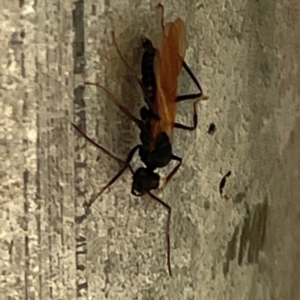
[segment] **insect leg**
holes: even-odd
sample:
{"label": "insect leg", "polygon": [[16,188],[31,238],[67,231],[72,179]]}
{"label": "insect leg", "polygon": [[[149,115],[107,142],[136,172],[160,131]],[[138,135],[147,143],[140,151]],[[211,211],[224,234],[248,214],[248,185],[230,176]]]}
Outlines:
{"label": "insect leg", "polygon": [[120,103],[119,102],[107,88],[98,83],[94,83],[89,81],[85,81],[84,84],[87,85],[92,85],[96,86],[101,89],[108,95],[110,100],[129,118],[130,119],[131,119],[141,130],[144,124],[143,121],[140,120],[130,113],[128,109]]}
{"label": "insect leg", "polygon": [[202,100],[207,100],[208,98],[209,97],[203,95],[203,92],[201,86],[199,82],[185,61],[183,61],[183,66],[186,71],[189,75],[199,90],[199,93],[193,94],[189,94],[185,95],[177,96],[177,102],[178,102],[186,100],[198,99],[194,102],[193,107],[193,125],[191,126],[184,125],[179,123],[174,123],[174,127],[180,129],[192,131],[196,129],[198,121],[198,117],[196,107],[197,103]]}
{"label": "insect leg", "polygon": [[137,145],[132,149],[128,155],[127,160],[126,158],[125,166],[112,178],[111,179],[98,193],[91,198],[89,202],[85,203],[85,206],[89,207],[95,202],[97,198],[101,196],[101,194],[115,182],[123,173],[127,168],[129,168],[133,175],[134,172],[131,166],[130,167],[130,162],[136,151],[139,149],[140,145]]}
{"label": "insect leg", "polygon": [[186,100],[190,100],[198,98],[200,98],[200,100],[207,100],[208,98],[208,96],[204,96],[203,93],[202,88],[199,82],[196,77],[191,70],[185,61],[183,61],[183,67],[191,78],[199,90],[199,93],[182,95],[178,96],[177,97],[177,102],[183,101]]}
{"label": "insect leg", "polygon": [[182,158],[179,157],[173,154],[172,153],[171,159],[174,160],[178,161],[178,163],[174,168],[167,176],[165,180],[165,184],[163,185],[166,185],[172,178],[178,170],[182,163]]}
{"label": "insect leg", "polygon": [[171,214],[171,206],[170,206],[162,200],[150,192],[147,193],[154,199],[164,206],[168,211],[168,217],[166,227],[166,232],[167,250],[167,263],[168,267],[169,275],[172,276],[171,261],[171,253],[170,236],[170,232]]}
{"label": "insect leg", "polygon": [[183,124],[177,123],[175,121],[174,125],[174,129],[175,128],[186,130],[192,131],[196,129],[198,122],[198,117],[197,113],[196,106],[199,101],[201,101],[201,99],[197,99],[193,104],[193,124],[192,126],[188,126]]}
{"label": "insect leg", "polygon": [[101,150],[109,156],[119,162],[125,164],[125,165],[99,192],[95,196],[91,198],[89,202],[85,204],[85,206],[90,207],[100,195],[118,179],[127,168],[129,168],[133,175],[134,172],[130,164],[130,162],[136,151],[139,149],[140,145],[135,146],[130,152],[127,157],[126,161],[123,160],[117,157],[113,154],[97,143],[92,139],[85,134],[78,126],[73,123],[71,123],[74,128],[87,140],[95,146]]}
{"label": "insect leg", "polygon": [[227,179],[231,174],[231,171],[228,171],[225,176],[223,176],[222,180],[220,182],[219,187],[219,191],[222,198],[223,196],[223,189],[226,183]]}
{"label": "insect leg", "polygon": [[82,135],[82,136],[96,147],[103,151],[105,153],[109,156],[114,159],[120,163],[122,163],[126,164],[127,163],[123,160],[117,157],[103,147],[97,143],[83,132],[80,128],[80,127],[76,125],[73,123],[70,124]]}

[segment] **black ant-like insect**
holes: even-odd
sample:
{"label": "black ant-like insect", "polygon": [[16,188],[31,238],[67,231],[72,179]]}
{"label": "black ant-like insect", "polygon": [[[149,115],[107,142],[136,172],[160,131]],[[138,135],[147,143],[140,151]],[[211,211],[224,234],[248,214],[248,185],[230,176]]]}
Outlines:
{"label": "black ant-like insect", "polygon": [[[185,52],[187,48],[186,35],[186,28],[184,22],[179,18],[173,22],[164,25],[162,16],[163,33],[161,43],[156,49],[150,40],[146,38],[142,39],[143,48],[144,50],[141,67],[142,79],[137,78],[144,94],[144,99],[148,107],[142,107],[140,111],[141,120],[132,115],[127,108],[120,104],[116,98],[104,87],[99,84],[86,81],[84,85],[94,85],[100,88],[106,92],[111,100],[139,127],[141,144],[134,147],[129,153],[125,161],[117,157],[90,138],[76,125],[72,124],[75,129],[89,141],[108,155],[124,165],[124,167],[85,205],[90,207],[98,197],[120,177],[128,167],[133,175],[131,193],[136,196],[140,196],[147,194],[160,203],[168,210],[168,216],[166,232],[169,274],[172,274],[171,268],[170,247],[170,233],[171,207],[166,203],[151,192],[159,187],[160,180],[160,176],[153,171],[158,168],[162,168],[168,165],[172,159],[179,162],[164,180],[166,185],[178,170],[182,162],[182,158],[177,156],[172,153],[172,136],[174,128],[178,128],[191,131],[196,129],[198,120],[196,109],[196,105],[199,101],[208,99],[208,96],[204,96],[200,84],[184,60]],[[194,102],[193,109],[193,126],[188,126],[175,122],[176,110],[177,103],[186,100],[191,100],[198,99]],[[199,89],[199,93],[177,96],[178,79],[182,66]],[[137,150],[145,167],[141,167],[134,171],[131,166],[130,162]],[[113,32],[113,40],[118,51],[122,59],[129,68],[118,47]]]}

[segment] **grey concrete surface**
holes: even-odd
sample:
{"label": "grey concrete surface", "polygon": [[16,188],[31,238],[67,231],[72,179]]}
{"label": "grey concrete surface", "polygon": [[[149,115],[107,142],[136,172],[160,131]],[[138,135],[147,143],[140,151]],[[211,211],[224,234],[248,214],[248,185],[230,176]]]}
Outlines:
{"label": "grey concrete surface", "polygon": [[[120,157],[125,158],[129,150],[138,143],[138,130],[109,100],[107,96],[92,87],[82,88],[81,84],[86,79],[100,82],[137,115],[142,104],[140,88],[119,57],[111,41],[110,31],[114,28],[121,50],[134,70],[139,73],[141,52],[140,34],[156,39],[159,30],[156,3],[145,1],[18,1],[1,0],[0,104],[0,179],[0,271],[0,299],[226,299],[285,299],[299,299],[299,203],[299,141],[300,137],[299,86],[299,5],[297,0],[227,1],[165,1],[165,17],[168,22],[179,16],[187,23],[189,47],[186,58],[210,99],[198,106],[199,124],[196,132],[175,131],[174,153],[183,157],[183,165],[165,190],[157,194],[173,207],[171,235],[173,278],[167,274],[165,234],[166,211],[148,197],[136,198],[130,195],[131,176],[128,172],[95,203],[89,216],[85,217],[82,205],[116,173],[120,166],[72,131],[69,121],[73,120],[84,128],[87,134]],[[192,123],[190,102],[178,106],[178,122]],[[191,81],[184,73],[180,82],[180,92],[195,91]],[[224,190],[225,198],[220,197],[218,184],[228,170],[232,171]],[[206,133],[210,122],[216,123],[217,130],[213,136]],[[136,158],[133,166],[140,166]]]}

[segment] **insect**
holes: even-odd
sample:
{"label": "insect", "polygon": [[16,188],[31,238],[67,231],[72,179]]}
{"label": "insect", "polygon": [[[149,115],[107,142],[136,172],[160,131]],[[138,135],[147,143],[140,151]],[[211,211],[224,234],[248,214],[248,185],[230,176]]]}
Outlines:
{"label": "insect", "polygon": [[[130,119],[139,127],[141,144],[134,147],[129,153],[126,160],[122,160],[114,155],[90,138],[76,125],[72,124],[75,129],[94,145],[108,155],[124,165],[120,170],[86,205],[90,207],[99,196],[121,176],[128,167],[133,175],[131,193],[136,196],[140,196],[147,194],[164,206],[168,212],[168,216],[166,228],[167,252],[167,263],[170,276],[172,277],[170,247],[170,234],[171,206],[166,203],[151,192],[159,187],[160,177],[154,169],[166,167],[172,159],[178,162],[172,171],[166,176],[165,185],[170,181],[181,165],[182,159],[172,153],[172,143],[173,129],[178,128],[188,130],[194,130],[197,126],[198,119],[197,118],[196,105],[199,101],[208,99],[208,96],[204,96],[200,84],[184,60],[185,52],[187,48],[186,35],[186,28],[184,22],[179,18],[165,25],[162,17],[163,34],[159,46],[155,49],[150,40],[145,38],[142,40],[144,51],[142,62],[142,80],[136,77],[144,93],[144,99],[148,107],[143,107],[140,112],[141,119],[137,118],[112,95],[109,90],[99,84],[86,81],[85,85],[94,85],[105,91],[111,101]],[[190,126],[185,125],[175,122],[176,106],[178,102],[192,99],[198,99],[194,102],[193,109],[193,118],[194,124]],[[183,66],[193,81],[199,89],[199,93],[177,96],[178,77]],[[130,162],[137,151],[145,167],[141,167],[134,171],[130,164]],[[115,41],[113,33],[113,39],[119,53],[126,66],[130,69],[122,55]]]}

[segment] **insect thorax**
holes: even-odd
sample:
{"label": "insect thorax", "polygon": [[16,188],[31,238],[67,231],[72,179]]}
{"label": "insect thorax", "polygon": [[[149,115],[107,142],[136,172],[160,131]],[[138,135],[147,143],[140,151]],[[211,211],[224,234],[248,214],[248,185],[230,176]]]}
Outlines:
{"label": "insect thorax", "polygon": [[[139,154],[143,162],[149,169],[153,170],[157,168],[162,168],[166,166],[170,162],[172,154],[172,146],[169,139],[168,135],[164,132],[161,132],[156,138],[154,141],[149,140],[147,145],[143,143],[143,146],[139,149]],[[149,147],[153,143],[154,145],[153,150]],[[142,131],[141,134],[142,136]]]}

